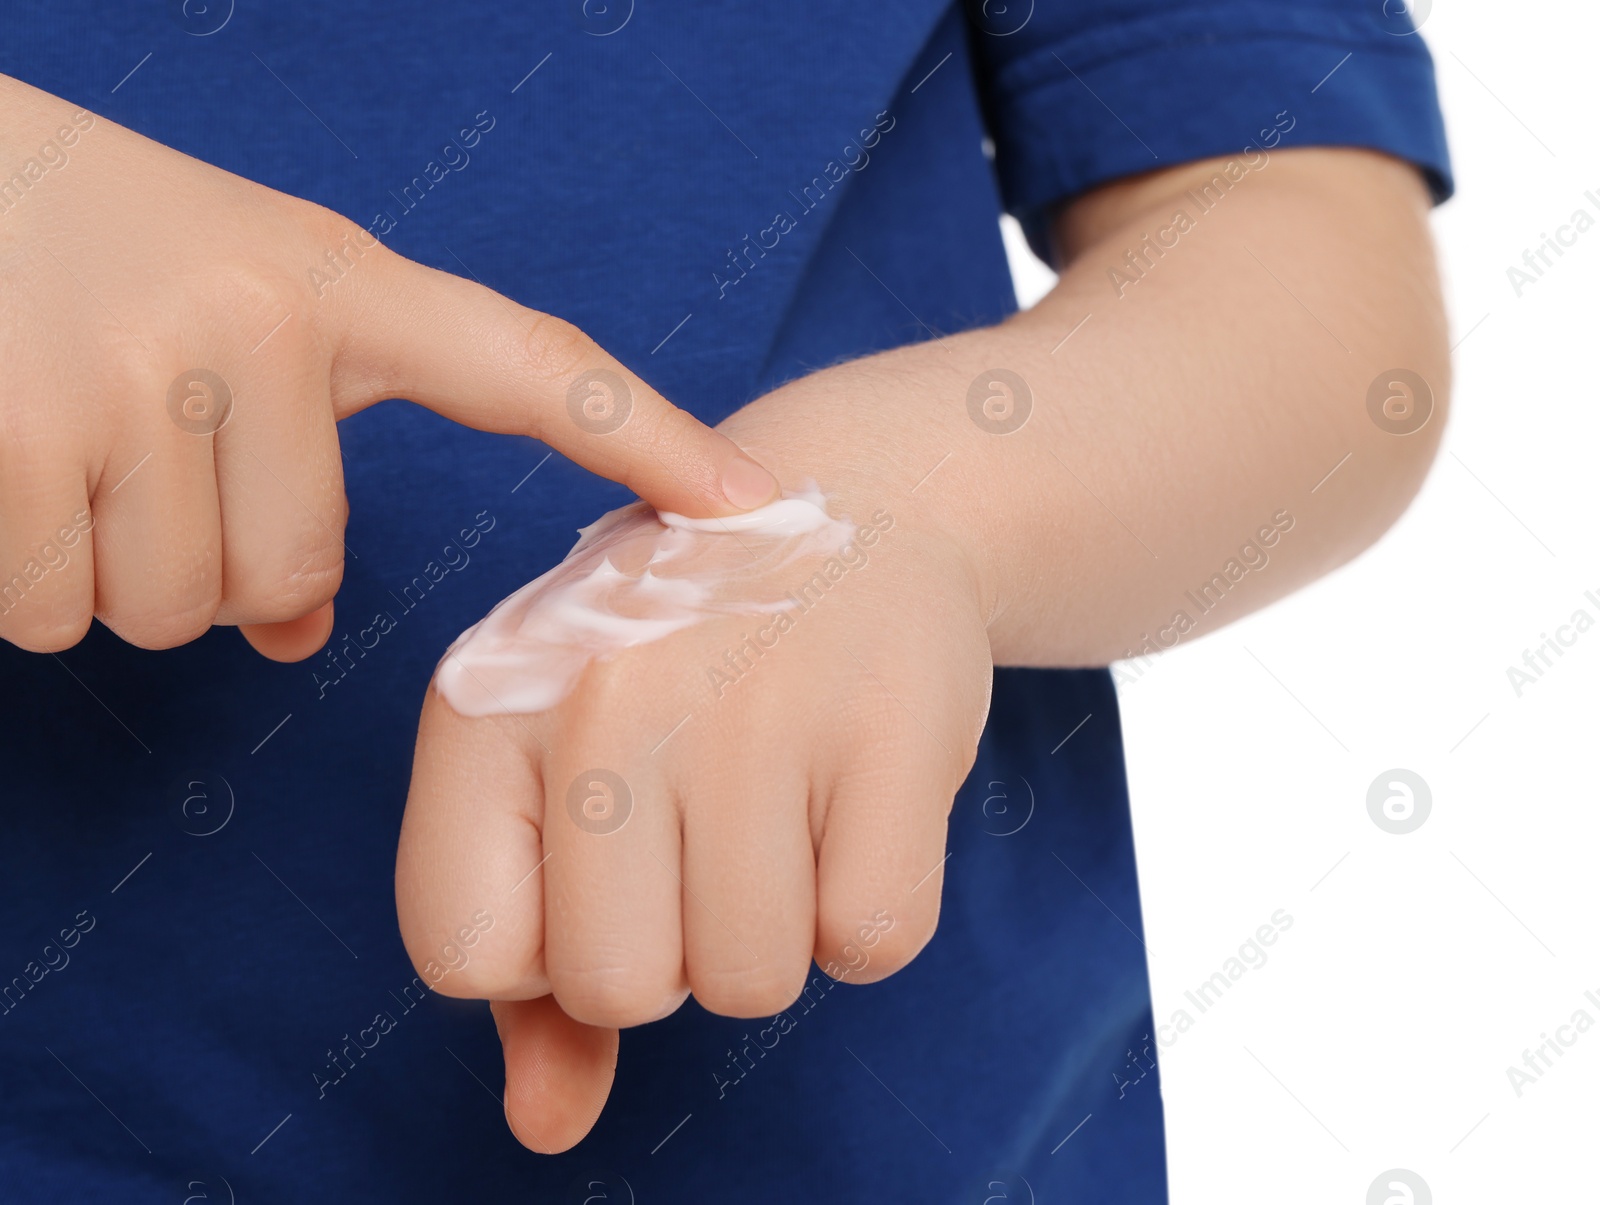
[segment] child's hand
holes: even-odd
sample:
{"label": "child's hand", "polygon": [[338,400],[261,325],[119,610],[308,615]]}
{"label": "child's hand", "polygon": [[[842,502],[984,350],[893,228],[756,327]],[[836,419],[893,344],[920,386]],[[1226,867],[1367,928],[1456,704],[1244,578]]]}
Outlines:
{"label": "child's hand", "polygon": [[[544,714],[466,721],[429,698],[399,858],[399,910],[407,946],[423,969],[480,908],[501,919],[436,987],[449,993],[522,999],[494,1006],[507,1057],[507,1111],[521,1140],[543,1150],[581,1138],[604,1100],[616,1035],[571,1021],[543,992],[583,1019],[617,1024],[670,1009],[687,986],[714,1009],[757,1015],[792,998],[810,953],[856,982],[901,966],[929,936],[936,916],[945,810],[972,757],[987,698],[990,665],[1087,666],[1157,651],[1241,616],[1350,558],[1395,519],[1420,482],[1437,444],[1449,378],[1448,341],[1427,232],[1428,192],[1409,165],[1367,151],[1308,149],[1276,152],[1272,168],[1204,217],[1204,228],[1123,297],[1115,283],[1151,231],[1230,166],[1221,160],[1178,166],[1106,186],[1063,208],[1054,225],[1063,278],[1039,305],[1000,324],[898,349],[814,374],[746,407],[723,428],[796,482],[810,476],[859,522],[882,509],[895,518],[868,558],[717,698],[706,676],[752,625],[729,620],[687,630],[590,669],[562,706]],[[613,770],[626,779],[633,814],[609,836],[579,826],[592,770]],[[1396,432],[1372,411],[1397,364],[1422,381],[1412,425]],[[1270,574],[1236,572],[1244,544],[1273,547]],[[1285,280],[1317,283],[1301,308],[1284,304]],[[1196,604],[1196,582],[1224,592],[1226,607]],[[1279,511],[1296,522],[1294,540],[1276,541]]]}
{"label": "child's hand", "polygon": [[94,615],[135,645],[163,648],[195,638],[215,623],[244,625],[256,648],[281,660],[307,656],[326,640],[343,565],[346,509],[336,420],[389,396],[404,396],[478,429],[535,435],[592,469],[624,482],[655,502],[699,514],[727,514],[768,500],[776,484],[728,441],[673,407],[568,323],[528,310],[468,281],[405,260],[338,215],[209,166],[20,83],[0,77],[0,143],[10,164],[32,154],[0,199],[0,432],[0,638],[35,651],[57,651],[80,640]]}
{"label": "child's hand", "polygon": [[[813,476],[830,496],[831,509],[870,531],[825,590],[813,589],[780,632],[771,615],[716,618],[587,666],[566,700],[539,714],[463,718],[431,689],[424,710],[398,861],[397,894],[402,931],[416,965],[441,993],[506,1001],[495,1006],[508,1061],[507,1112],[518,1138],[536,1150],[571,1145],[591,1124],[610,1082],[594,1052],[615,1039],[574,1025],[539,997],[552,992],[565,1014],[592,1027],[633,1026],[671,1013],[690,991],[711,1011],[751,1018],[779,1011],[795,1000],[815,959],[831,975],[872,982],[904,966],[932,935],[938,917],[948,808],[973,759],[987,709],[991,664],[974,564],[911,490],[910,465],[939,459],[903,439],[893,474],[880,474],[884,417],[857,410],[863,430],[845,431],[806,402],[860,384],[847,367],[810,378],[737,417],[738,436],[779,469],[787,487]],[[773,570],[761,598],[798,594],[827,561],[820,555]],[[592,1108],[574,1106],[574,1077],[590,1083]],[[459,955],[463,925],[473,929],[470,957]]]}

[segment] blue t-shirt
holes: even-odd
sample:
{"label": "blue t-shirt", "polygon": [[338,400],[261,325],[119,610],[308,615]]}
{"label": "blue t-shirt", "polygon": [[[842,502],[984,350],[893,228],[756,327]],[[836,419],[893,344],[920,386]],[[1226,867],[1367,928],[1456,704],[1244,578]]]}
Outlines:
{"label": "blue t-shirt", "polygon": [[[172,652],[138,652],[100,628],[58,658],[0,647],[0,1052],[0,1198],[43,1201],[1157,1201],[1165,1199],[1161,1104],[1116,702],[1107,672],[1000,671],[978,762],[952,813],[940,931],[910,969],[872,988],[816,983],[770,1022],[719,1019],[696,1007],[624,1034],[615,1091],[592,1135],[569,1154],[544,1158],[518,1147],[502,1122],[500,1050],[485,1005],[426,993],[400,945],[392,900],[393,858],[419,704],[437,657],[458,632],[565,552],[576,530],[626,495],[528,440],[470,432],[396,400],[342,424],[351,552],[330,648],[301,665],[268,664],[226,629]],[[568,0],[493,7],[295,0],[118,5],[56,0],[7,8],[0,69],[217,166],[343,212],[405,254],[574,321],[674,400],[712,423],[775,385],[829,362],[1001,319],[1015,307],[995,218],[1009,207],[1037,240],[1054,204],[1112,178],[1256,145],[1360,144],[1411,159],[1443,198],[1450,175],[1428,54],[1394,5],[1372,0],[1206,3],[1195,0],[846,4]]]}

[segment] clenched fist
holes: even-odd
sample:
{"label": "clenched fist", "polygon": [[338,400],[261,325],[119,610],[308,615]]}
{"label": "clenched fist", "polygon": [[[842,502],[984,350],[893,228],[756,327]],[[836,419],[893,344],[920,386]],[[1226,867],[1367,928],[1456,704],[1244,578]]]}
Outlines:
{"label": "clenched fist", "polygon": [[[948,811],[974,756],[987,712],[992,664],[975,559],[900,467],[884,475],[883,443],[900,428],[847,401],[877,387],[871,368],[847,364],[788,386],[735,416],[738,434],[782,469],[786,488],[817,478],[833,521],[849,516],[833,542],[746,526],[758,516],[669,527],[626,513],[601,522],[521,619],[519,595],[447,655],[425,704],[398,858],[397,899],[403,938],[419,970],[440,993],[491,998],[505,1051],[507,1119],[521,1141],[539,1151],[569,1147],[591,1126],[609,1089],[618,1028],[648,1022],[674,1011],[690,992],[710,1011],[749,1018],[778,1012],[795,1001],[816,963],[834,977],[869,983],[906,965],[933,934],[938,917]],[[803,512],[795,526],[774,518],[779,532],[809,531]],[[447,959],[466,932],[471,958]],[[605,653],[577,667],[571,649]]]}

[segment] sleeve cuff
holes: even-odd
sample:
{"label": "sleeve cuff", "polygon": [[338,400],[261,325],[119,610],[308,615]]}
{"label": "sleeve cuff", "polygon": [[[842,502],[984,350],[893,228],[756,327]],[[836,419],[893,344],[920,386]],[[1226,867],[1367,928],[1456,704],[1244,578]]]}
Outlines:
{"label": "sleeve cuff", "polygon": [[[1052,206],[1110,180],[1254,147],[1345,146],[1371,148],[1410,161],[1424,174],[1436,204],[1451,196],[1454,186],[1430,57],[1419,37],[1325,14],[1251,5],[1231,5],[1103,27],[1037,50],[1004,68],[994,82],[992,122],[1002,192],[1008,209],[1019,218],[1036,252],[1045,255]],[[1274,146],[1268,143],[1275,125],[1292,117],[1294,126]]]}

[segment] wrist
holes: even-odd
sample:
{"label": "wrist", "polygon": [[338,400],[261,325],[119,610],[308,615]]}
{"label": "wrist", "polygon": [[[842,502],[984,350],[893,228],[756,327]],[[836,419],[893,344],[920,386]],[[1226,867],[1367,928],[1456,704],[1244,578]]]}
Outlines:
{"label": "wrist", "polygon": [[787,490],[814,479],[837,511],[861,523],[883,514],[893,520],[886,541],[903,546],[912,555],[935,564],[965,594],[984,623],[998,611],[1001,599],[1000,548],[988,528],[1002,522],[1005,510],[981,440],[992,437],[972,424],[964,401],[971,376],[967,355],[930,353],[928,345],[917,345],[838,365],[788,383],[732,415],[719,428],[775,473]]}

